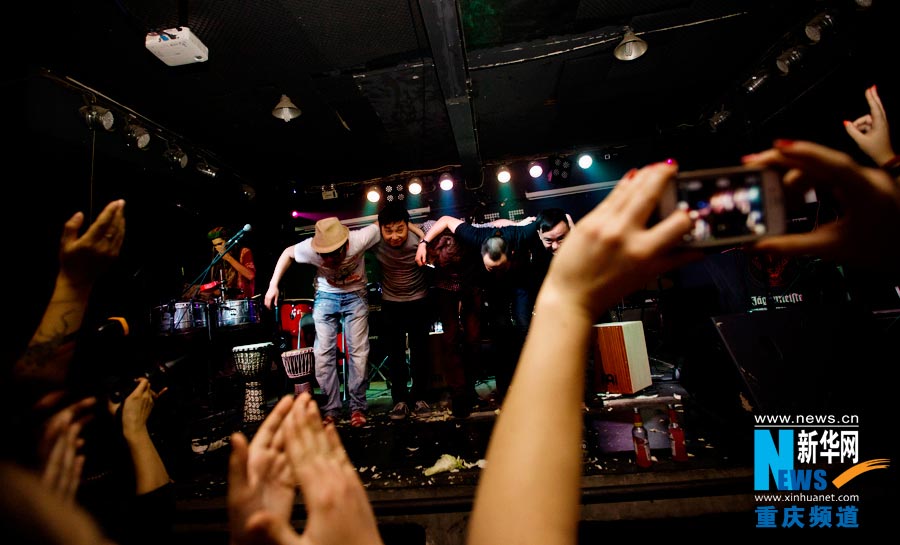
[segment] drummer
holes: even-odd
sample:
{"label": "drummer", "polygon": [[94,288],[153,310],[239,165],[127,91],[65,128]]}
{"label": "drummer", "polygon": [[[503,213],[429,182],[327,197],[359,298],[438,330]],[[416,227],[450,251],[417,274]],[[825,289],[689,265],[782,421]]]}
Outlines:
{"label": "drummer", "polygon": [[234,299],[249,299],[255,295],[255,281],[256,269],[251,249],[237,244],[226,253],[226,246],[229,235],[224,227],[216,227],[208,232],[207,236],[212,245],[213,251],[222,257],[210,270],[209,283],[203,286],[215,287],[211,290],[205,290],[200,293],[210,293],[209,298],[217,300]]}

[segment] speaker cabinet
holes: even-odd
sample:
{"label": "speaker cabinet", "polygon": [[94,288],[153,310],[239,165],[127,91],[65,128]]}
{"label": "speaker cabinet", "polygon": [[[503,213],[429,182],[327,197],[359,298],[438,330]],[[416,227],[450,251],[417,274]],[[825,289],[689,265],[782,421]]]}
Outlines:
{"label": "speaker cabinet", "polygon": [[599,324],[593,326],[592,348],[594,363],[594,392],[630,394],[636,393],[652,384],[648,355],[642,321],[625,321]]}

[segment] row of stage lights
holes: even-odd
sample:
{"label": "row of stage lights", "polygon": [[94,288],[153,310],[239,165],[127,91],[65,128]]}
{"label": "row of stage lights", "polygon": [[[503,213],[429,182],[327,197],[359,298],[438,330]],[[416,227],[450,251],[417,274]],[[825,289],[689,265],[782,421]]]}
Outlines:
{"label": "row of stage lights", "polygon": [[[366,198],[369,202],[376,203],[383,199],[389,202],[405,200],[406,194],[415,195],[422,193],[424,185],[422,178],[418,177],[413,177],[405,184],[370,185],[366,191]],[[528,174],[533,180],[543,176],[552,159],[532,160],[527,165]],[[509,164],[501,164],[495,171],[496,178],[499,183],[506,184],[513,180],[513,174]],[[451,191],[456,183],[452,174],[445,172],[440,175],[437,185],[443,191]],[[582,170],[588,170],[594,163],[594,154],[586,152],[578,155],[575,162]],[[560,158],[559,161],[564,163],[564,171],[569,168],[569,158]],[[603,158],[610,159],[611,155],[607,153]],[[563,180],[568,176],[567,172],[562,176]]]}
{"label": "row of stage lights", "polygon": [[[112,110],[86,100],[89,103],[79,108],[79,114],[90,129],[96,131],[114,132],[116,128],[116,118]],[[149,149],[152,139],[151,132],[134,118],[130,118],[124,123],[121,130],[127,146],[144,151]],[[164,137],[157,134],[158,138],[166,142],[166,148],[163,152],[163,158],[174,168],[185,168],[189,163],[189,157],[178,145],[167,141]],[[212,178],[216,177],[219,169],[201,158],[195,165],[196,170],[202,174]]]}

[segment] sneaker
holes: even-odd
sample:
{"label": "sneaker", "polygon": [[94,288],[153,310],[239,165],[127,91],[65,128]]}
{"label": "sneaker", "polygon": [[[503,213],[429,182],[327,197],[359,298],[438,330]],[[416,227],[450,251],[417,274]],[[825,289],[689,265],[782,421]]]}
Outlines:
{"label": "sneaker", "polygon": [[431,407],[424,401],[420,400],[415,402],[415,407],[412,413],[418,418],[426,418],[432,415],[432,411]]}
{"label": "sneaker", "polygon": [[405,402],[398,402],[390,412],[389,416],[391,420],[402,420],[406,419],[410,412],[409,408]]}
{"label": "sneaker", "polygon": [[357,428],[361,427],[365,425],[367,421],[367,419],[364,413],[360,411],[353,411],[351,417],[350,421],[350,425]]}
{"label": "sneaker", "polygon": [[336,425],[337,422],[335,417],[332,415],[327,415],[322,418],[323,427],[325,427],[329,425]]}

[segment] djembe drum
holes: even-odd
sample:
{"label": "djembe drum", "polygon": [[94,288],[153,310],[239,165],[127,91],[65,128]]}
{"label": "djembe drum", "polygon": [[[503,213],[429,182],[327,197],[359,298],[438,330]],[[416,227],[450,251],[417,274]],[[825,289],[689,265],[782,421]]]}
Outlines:
{"label": "djembe drum", "polygon": [[264,372],[268,369],[270,362],[269,355],[274,343],[267,342],[255,344],[236,346],[232,349],[236,369],[244,380],[245,390],[243,413],[243,423],[250,423],[262,421],[265,416],[263,409],[265,402],[265,398],[262,383]]}
{"label": "djembe drum", "polygon": [[294,395],[297,396],[304,392],[308,392],[312,393],[311,379],[314,369],[314,347],[287,350],[281,354],[284,369],[287,376],[292,382],[294,387]]}

